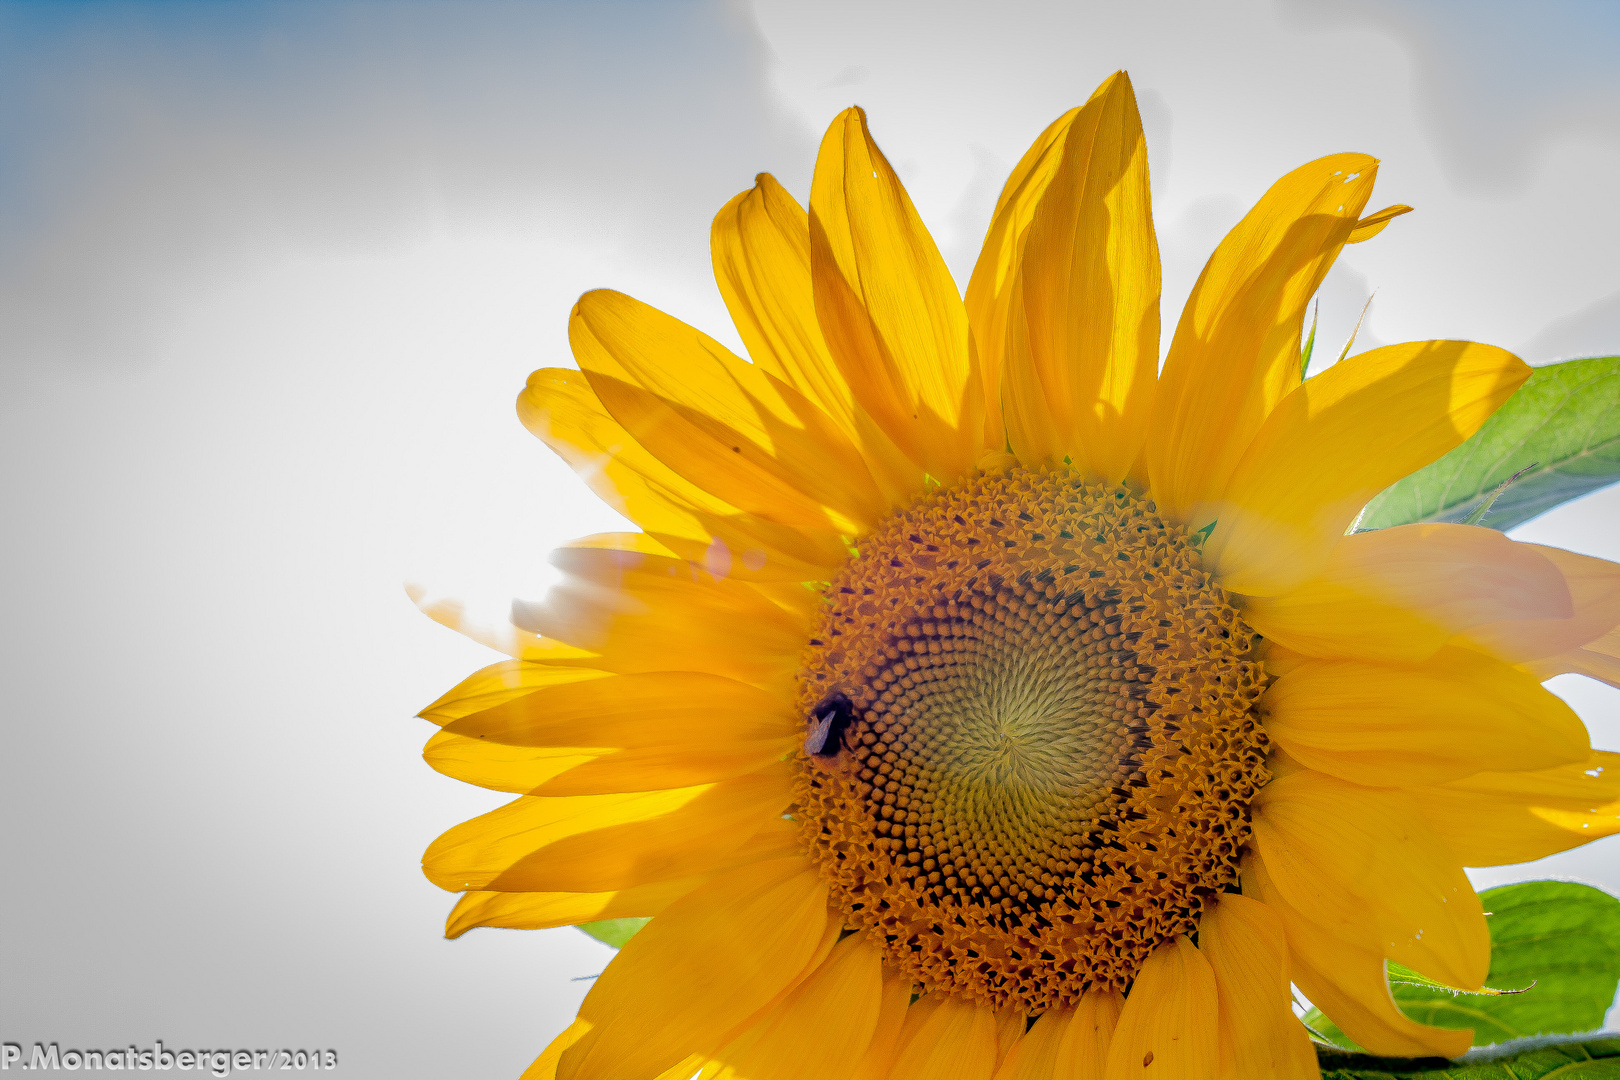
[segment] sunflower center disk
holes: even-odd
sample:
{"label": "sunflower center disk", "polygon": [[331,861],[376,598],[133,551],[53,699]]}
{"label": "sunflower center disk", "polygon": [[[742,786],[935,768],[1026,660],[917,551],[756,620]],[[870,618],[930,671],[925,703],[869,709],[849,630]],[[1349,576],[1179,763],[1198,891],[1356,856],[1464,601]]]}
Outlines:
{"label": "sunflower center disk", "polygon": [[799,697],[810,737],[800,761],[796,814],[847,924],[871,933],[891,960],[925,986],[997,1006],[1015,1003],[1032,1013],[1076,1001],[1087,988],[1125,989],[1153,948],[1172,935],[1194,931],[1204,899],[1233,882],[1249,826],[1248,804],[1265,780],[1266,737],[1252,712],[1265,676],[1248,656],[1253,634],[1203,568],[1194,540],[1129,491],[1092,486],[1068,471],[982,475],[895,512],[829,584],[829,607],[805,657]]}

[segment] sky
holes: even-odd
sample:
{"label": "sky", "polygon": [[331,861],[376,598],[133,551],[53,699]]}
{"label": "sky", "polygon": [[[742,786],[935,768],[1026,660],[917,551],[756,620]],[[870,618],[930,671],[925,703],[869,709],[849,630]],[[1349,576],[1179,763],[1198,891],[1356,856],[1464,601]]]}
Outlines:
{"label": "sky", "polygon": [[[352,1077],[515,1077],[566,1022],[610,952],[573,929],[439,936],[453,899],[420,876],[420,852],[442,830],[505,800],[433,773],[418,756],[432,728],[412,715],[492,654],[421,617],[404,594],[407,580],[496,609],[547,588],[546,550],[565,539],[622,524],[516,423],[512,401],[532,368],[569,365],[565,316],[581,291],[610,285],[673,313],[739,350],[707,263],[711,215],[766,170],[805,200],[818,136],[839,109],[858,103],[963,284],[1004,176],[1037,132],[1119,67],[1131,71],[1147,129],[1169,326],[1209,250],[1275,178],[1309,159],[1351,149],[1383,159],[1373,205],[1416,206],[1373,241],[1348,249],[1321,291],[1321,340],[1342,343],[1372,294],[1357,347],[1442,336],[1491,341],[1536,362],[1619,352],[1620,6],[1602,0],[1537,3],[1258,0],[1215,3],[693,2],[0,2],[0,483],[6,743],[0,905],[0,1041],[336,1050]],[[1525,524],[1515,536],[1620,560],[1620,492],[1609,489]],[[1548,875],[1620,889],[1620,839],[1535,864],[1478,872],[1481,885]],[[1620,693],[1568,676],[1553,685],[1583,712],[1598,745],[1620,749]]]}

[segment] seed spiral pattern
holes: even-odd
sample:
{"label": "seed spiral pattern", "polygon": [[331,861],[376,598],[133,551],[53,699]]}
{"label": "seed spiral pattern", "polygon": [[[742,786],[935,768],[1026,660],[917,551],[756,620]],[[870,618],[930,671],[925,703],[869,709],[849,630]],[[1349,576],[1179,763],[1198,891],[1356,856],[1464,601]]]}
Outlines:
{"label": "seed spiral pattern", "polygon": [[1124,990],[1155,946],[1175,934],[1194,932],[1204,900],[1232,884],[1249,828],[1248,803],[1266,780],[1267,739],[1253,712],[1265,675],[1248,656],[1254,635],[1203,567],[1194,536],[1158,517],[1153,504],[1124,488],[1098,488],[1068,470],[981,474],[893,513],[829,584],[823,619],[804,657],[799,700],[811,736],[800,756],[794,814],[847,924],[872,935],[890,960],[922,985],[998,1007],[1014,1003],[1030,1013],[1075,1002],[1088,987]]}

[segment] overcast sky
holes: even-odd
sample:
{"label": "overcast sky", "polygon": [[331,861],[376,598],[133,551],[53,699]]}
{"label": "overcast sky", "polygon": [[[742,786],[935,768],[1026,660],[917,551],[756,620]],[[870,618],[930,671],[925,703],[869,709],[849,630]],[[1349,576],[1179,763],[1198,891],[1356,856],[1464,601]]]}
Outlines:
{"label": "overcast sky", "polygon": [[[514,418],[512,400],[533,367],[569,364],[565,315],[582,290],[612,285],[665,309],[740,349],[711,280],[707,236],[712,213],[765,169],[805,199],[818,136],[839,108],[858,102],[964,284],[1002,179],[1035,134],[1119,66],[1132,72],[1148,131],[1169,325],[1211,247],[1276,177],[1311,158],[1352,149],[1383,158],[1374,204],[1416,206],[1374,241],[1348,249],[1322,291],[1321,336],[1335,351],[1375,289],[1361,344],[1456,336],[1505,345],[1533,363],[1620,351],[1620,6],[1610,2],[897,3],[350,3],[12,3],[0,4],[0,430],[6,713],[0,1039],[72,1046],[334,1047],[352,1077],[515,1077],[568,1018],[609,952],[572,929],[439,936],[452,899],[420,876],[420,851],[443,829],[505,800],[432,773],[418,758],[431,727],[411,715],[491,655],[417,615],[401,587],[407,579],[494,605],[544,591],[548,546],[617,523]],[[1620,560],[1620,495],[1610,490],[1544,516],[1517,535]],[[1620,887],[1620,840],[1539,864],[1489,871],[1482,884],[1558,874]],[[1570,677],[1558,682],[1605,746],[1620,749],[1620,695]]]}

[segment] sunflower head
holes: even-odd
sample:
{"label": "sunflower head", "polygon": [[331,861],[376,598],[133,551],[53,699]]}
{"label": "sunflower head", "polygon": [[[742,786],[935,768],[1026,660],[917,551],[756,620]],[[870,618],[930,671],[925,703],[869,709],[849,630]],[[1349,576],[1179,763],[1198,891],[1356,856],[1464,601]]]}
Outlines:
{"label": "sunflower head", "polygon": [[1318,1072],[1309,1037],[1291,1011],[1291,982],[1369,1051],[1391,1055],[1460,1054],[1470,1035],[1416,1024],[1394,1007],[1383,972],[1394,961],[1454,987],[1479,987],[1490,959],[1483,914],[1461,866],[1525,860],[1620,830],[1620,770],[1539,680],[1600,653],[1620,622],[1620,570],[1462,525],[1349,531],[1368,498],[1466,440],[1529,374],[1508,352],[1464,341],[1375,348],[1304,380],[1299,343],[1306,305],[1344,245],[1371,238],[1405,207],[1364,214],[1378,163],[1351,153],[1310,162],[1279,180],[1219,245],[1190,294],[1160,370],[1160,280],[1145,142],[1129,80],[1120,72],[1039,136],[1003,189],[964,297],[857,108],[836,118],[819,150],[808,213],[767,174],[721,209],[711,234],[716,276],[750,360],[657,310],[610,291],[582,296],[568,327],[579,368],[536,371],[519,400],[520,418],[641,531],[586,538],[556,555],[564,583],[502,627],[477,627],[442,605],[431,613],[508,653],[424,713],[444,727],[427,748],[436,769],[519,797],[443,835],[424,858],[431,880],[463,893],[450,932],[652,916],[592,987],[576,1019],[526,1075],[537,1080],[790,1080],[1311,1077]]}
{"label": "sunflower head", "polygon": [[1266,677],[1249,655],[1253,634],[1202,566],[1194,535],[1159,518],[1153,505],[1125,488],[1104,489],[1066,468],[1032,473],[1020,467],[926,494],[890,517],[833,578],[804,662],[798,701],[815,727],[831,702],[848,721],[832,768],[823,745],[800,755],[795,803],[811,857],[828,877],[846,924],[870,932],[891,962],[926,984],[996,1007],[1012,1004],[1034,1014],[1074,1003],[1090,988],[1123,991],[1157,945],[1195,929],[1205,899],[1236,883],[1238,856],[1248,838],[1248,804],[1265,780],[1266,735],[1253,713]]}

